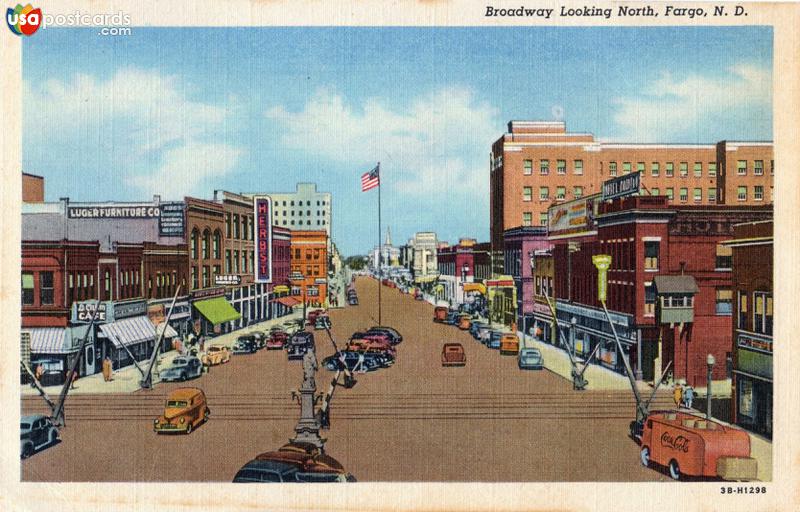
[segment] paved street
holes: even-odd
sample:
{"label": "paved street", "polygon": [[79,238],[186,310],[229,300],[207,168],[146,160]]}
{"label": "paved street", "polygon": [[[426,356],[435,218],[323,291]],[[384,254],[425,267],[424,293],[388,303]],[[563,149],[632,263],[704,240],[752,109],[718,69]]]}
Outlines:
{"label": "paved street", "polygon": [[[383,288],[383,323],[397,328],[404,336],[394,367],[359,376],[354,389],[338,388],[332,404],[330,430],[325,431],[327,450],[361,481],[624,481],[669,480],[663,473],[639,465],[638,446],[626,436],[635,405],[630,392],[573,391],[569,382],[549,372],[519,371],[514,358],[483,347],[466,333],[451,326],[431,323],[433,306],[389,288]],[[258,453],[276,449],[291,437],[300,409],[290,398],[290,390],[299,388],[302,379],[301,362],[287,362],[285,351],[261,351],[253,355],[235,356],[229,364],[213,367],[209,373],[186,384],[204,389],[212,412],[211,419],[189,436],[155,436],[151,422],[159,414],[168,391],[185,384],[159,384],[153,389],[133,393],[71,396],[66,405],[67,427],[62,430],[62,442],[22,462],[22,479],[28,481],[230,481],[239,468]],[[331,311],[334,337],[343,344],[351,333],[377,324],[377,282],[361,277],[357,283],[360,305]],[[440,353],[443,341],[460,341],[467,351],[467,365],[463,368],[441,368]],[[323,331],[315,331],[319,360],[334,352]],[[40,398],[25,396],[22,412],[47,412]],[[332,374],[322,369],[317,376],[318,391],[325,391]],[[666,394],[654,408],[668,405]]]}

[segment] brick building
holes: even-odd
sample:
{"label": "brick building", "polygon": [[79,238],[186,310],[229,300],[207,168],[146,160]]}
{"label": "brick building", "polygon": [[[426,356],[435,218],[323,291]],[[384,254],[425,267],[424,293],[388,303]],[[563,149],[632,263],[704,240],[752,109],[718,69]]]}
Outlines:
{"label": "brick building", "polygon": [[26,203],[39,203],[44,202],[44,178],[40,176],[27,173],[22,173],[22,201]]}
{"label": "brick building", "polygon": [[772,221],[741,224],[734,226],[734,238],[726,244],[732,248],[733,320],[732,338],[733,342],[732,417],[736,423],[748,429],[772,437],[773,385],[773,226]]}
{"label": "brick building", "polygon": [[513,227],[545,225],[547,221],[547,208],[554,202],[566,201],[599,192],[603,181],[632,172],[642,172],[642,187],[651,194],[667,196],[672,205],[710,205],[715,204],[754,205],[771,203],[774,171],[773,147],[771,142],[738,142],[724,141],[713,144],[635,144],[598,142],[591,133],[568,133],[564,122],[511,121],[505,134],[493,143],[490,158],[490,227],[495,272],[502,272],[503,232]]}
{"label": "brick building", "polygon": [[517,291],[516,295],[518,316],[516,322],[523,332],[527,332],[528,326],[533,324],[534,302],[534,275],[535,263],[534,256],[536,251],[547,250],[551,248],[551,244],[547,238],[547,227],[529,226],[509,229],[504,232],[504,274],[513,277]]}
{"label": "brick building", "polygon": [[439,273],[440,293],[439,298],[454,303],[465,303],[471,291],[485,296],[485,287],[479,287],[469,286],[469,283],[481,283],[491,277],[489,254],[490,247],[488,243],[477,243],[475,239],[462,238],[457,245],[441,247],[437,250],[436,259]]}
{"label": "brick building", "polygon": [[302,303],[312,306],[323,306],[327,299],[327,272],[328,256],[327,252],[328,240],[326,231],[320,230],[307,231],[303,230],[292,230],[290,243],[291,265],[291,272],[289,276],[291,287],[291,296]]}

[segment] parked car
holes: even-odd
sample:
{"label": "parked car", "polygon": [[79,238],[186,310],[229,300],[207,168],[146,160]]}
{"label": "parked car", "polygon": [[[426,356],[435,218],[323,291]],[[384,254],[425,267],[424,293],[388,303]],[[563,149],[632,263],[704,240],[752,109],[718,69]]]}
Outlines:
{"label": "parked car", "polygon": [[318,315],[315,320],[314,325],[315,330],[327,329],[326,328],[331,329],[331,323],[330,318],[326,315]]}
{"label": "parked car", "polygon": [[445,319],[445,323],[451,325],[457,325],[457,324],[459,320],[460,313],[457,311],[449,310],[447,314]]}
{"label": "parked car", "polygon": [[240,483],[337,482],[355,482],[356,480],[351,474],[347,473],[340,463],[309,443],[289,443],[276,451],[263,453],[243,466],[234,477],[233,482]]}
{"label": "parked car", "polygon": [[486,347],[494,349],[499,349],[500,347],[501,339],[504,333],[502,331],[494,330],[490,330],[488,337],[486,341]]}
{"label": "parked car", "polygon": [[517,355],[519,352],[519,340],[516,334],[512,333],[506,333],[501,336],[500,341],[500,345],[499,349],[501,354],[506,355]]}
{"label": "parked car", "polygon": [[351,339],[346,346],[346,350],[359,352],[361,351],[385,353],[391,355],[393,358],[396,357],[396,350],[388,343],[383,340],[373,339]]}
{"label": "parked car", "polygon": [[266,346],[266,342],[269,338],[269,334],[258,331],[252,333],[256,346],[258,351]]}
{"label": "parked car", "polygon": [[669,475],[677,481],[685,475],[699,477],[716,477],[728,480],[746,481],[755,479],[757,475],[757,460],[751,457],[750,437],[744,430],[716,422],[694,414],[675,411],[660,411],[649,414],[642,425],[640,460],[645,467],[653,463],[667,467]]}
{"label": "parked car", "polygon": [[180,356],[173,359],[170,365],[160,371],[160,378],[162,382],[175,381],[185,381],[191,378],[201,377],[203,369],[203,365],[199,358],[195,356]]}
{"label": "parked car", "polygon": [[477,340],[480,338],[479,333],[481,327],[487,327],[487,324],[483,322],[477,321],[473,321],[470,327],[469,331],[472,336]]}
{"label": "parked car", "polygon": [[306,325],[313,326],[318,316],[325,313],[325,311],[321,309],[317,309],[306,312],[308,313],[306,318],[307,320]]}
{"label": "parked car", "polygon": [[285,346],[290,336],[285,332],[280,330],[278,331],[273,331],[269,339],[266,343],[266,348],[269,350],[282,350]]}
{"label": "parked car", "polygon": [[459,343],[445,343],[442,348],[441,359],[443,367],[458,366],[465,366],[466,362],[466,357],[463,346]]}
{"label": "parked car", "polygon": [[433,320],[434,322],[443,323],[445,322],[449,311],[447,307],[443,306],[436,306],[434,309],[434,315]]}
{"label": "parked car", "polygon": [[290,339],[288,345],[288,360],[298,360],[303,358],[307,350],[314,346],[314,337],[312,333],[304,331],[297,332]]}
{"label": "parked car", "polygon": [[368,372],[382,368],[386,368],[394,364],[394,358],[388,354],[376,352],[364,352],[346,351],[340,351],[338,357],[336,354],[326,357],[322,362],[322,366],[330,371],[342,370],[346,367],[351,372],[359,371]]}
{"label": "parked car", "polygon": [[28,458],[41,449],[56,444],[59,439],[59,433],[57,428],[53,423],[50,417],[42,415],[27,415],[20,418],[20,436],[21,458]]}
{"label": "parked car", "polygon": [[191,387],[174,389],[167,397],[163,414],[154,420],[154,431],[159,434],[164,433],[181,433],[190,434],[195,427],[208,420],[210,413],[204,392],[200,389]]}
{"label": "parked car", "polygon": [[227,348],[223,346],[210,346],[202,356],[201,359],[203,365],[208,366],[223,364],[229,362],[231,355]]}
{"label": "parked car", "polygon": [[381,333],[389,336],[392,345],[396,345],[402,342],[403,338],[401,334],[395,329],[390,327],[380,326],[372,326],[365,334],[377,333]]}
{"label": "parked car", "polygon": [[520,350],[518,357],[518,365],[520,369],[542,370],[544,366],[543,356],[539,350],[535,348],[524,348]]}
{"label": "parked car", "polygon": [[238,337],[233,347],[233,354],[251,354],[257,352],[258,348],[258,343],[253,335],[243,335]]}
{"label": "parked car", "polygon": [[457,327],[461,330],[469,330],[471,325],[471,315],[461,313],[463,314],[458,315],[458,318],[456,322]]}
{"label": "parked car", "polygon": [[43,372],[38,382],[43,386],[48,386],[61,385],[65,382],[67,370],[65,369],[63,360],[55,359],[41,359],[33,362],[32,361],[31,368],[34,372],[37,366],[41,365]]}

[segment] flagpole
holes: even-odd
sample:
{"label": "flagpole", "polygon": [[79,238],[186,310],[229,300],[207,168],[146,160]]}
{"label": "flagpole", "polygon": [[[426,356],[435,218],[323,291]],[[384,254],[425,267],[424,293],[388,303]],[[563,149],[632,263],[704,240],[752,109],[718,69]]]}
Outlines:
{"label": "flagpole", "polygon": [[381,301],[382,279],[382,255],[381,232],[381,198],[380,167],[380,161],[377,165],[378,171],[378,177],[379,181],[378,186],[378,251],[378,265],[379,269],[378,290],[378,325],[382,326],[382,318],[381,314],[382,305]]}

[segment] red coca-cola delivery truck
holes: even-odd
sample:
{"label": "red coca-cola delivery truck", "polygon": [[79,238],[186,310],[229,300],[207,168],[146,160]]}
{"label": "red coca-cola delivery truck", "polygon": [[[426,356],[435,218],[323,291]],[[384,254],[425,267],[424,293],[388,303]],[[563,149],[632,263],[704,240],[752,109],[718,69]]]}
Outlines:
{"label": "red coca-cola delivery truck", "polygon": [[646,466],[655,463],[668,468],[670,476],[678,481],[683,475],[701,477],[716,477],[728,480],[746,481],[757,479],[757,461],[751,457],[750,436],[741,429],[719,423],[694,414],[677,411],[658,411],[648,415],[643,425],[640,456],[642,464]]}

